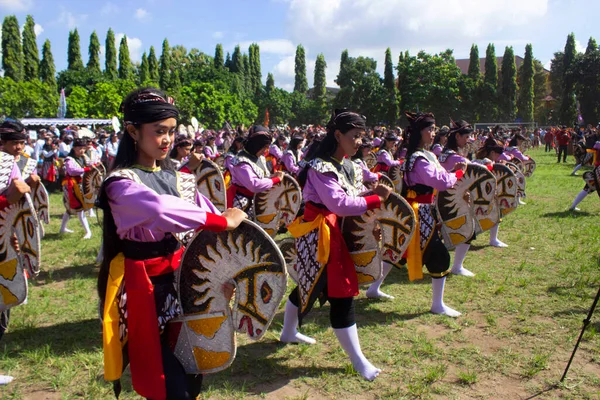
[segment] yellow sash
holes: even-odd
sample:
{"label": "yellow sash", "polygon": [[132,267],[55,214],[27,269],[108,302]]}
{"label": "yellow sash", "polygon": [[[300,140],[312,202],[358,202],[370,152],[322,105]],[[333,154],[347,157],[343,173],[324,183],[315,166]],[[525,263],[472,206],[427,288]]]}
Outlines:
{"label": "yellow sash", "polygon": [[303,221],[302,217],[296,218],[287,228],[288,230],[294,238],[298,238],[307,234],[315,229],[319,229],[318,249],[317,256],[317,261],[323,265],[328,263],[330,251],[330,229],[327,223],[325,216],[320,213],[313,221],[307,222]]}
{"label": "yellow sash", "polygon": [[103,339],[104,361],[104,374],[105,380],[110,381],[118,380],[121,377],[123,368],[123,361],[122,346],[119,333],[119,317],[117,299],[117,293],[122,282],[124,275],[125,258],[122,252],[120,253],[111,261],[105,299],[103,321]]}

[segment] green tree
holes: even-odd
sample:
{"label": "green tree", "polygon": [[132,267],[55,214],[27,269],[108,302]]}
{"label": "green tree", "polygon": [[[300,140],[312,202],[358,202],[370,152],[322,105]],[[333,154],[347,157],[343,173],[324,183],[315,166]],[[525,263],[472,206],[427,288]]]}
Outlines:
{"label": "green tree", "polygon": [[507,46],[503,57],[501,74],[502,75],[500,90],[500,98],[501,114],[504,120],[509,121],[514,121],[517,113],[517,76],[515,58],[513,48],[509,46]]}
{"label": "green tree", "polygon": [[478,47],[477,45],[473,44],[470,51],[470,58],[467,76],[477,82],[481,79],[480,62]]}
{"label": "green tree", "polygon": [[580,112],[586,124],[596,124],[600,119],[600,50],[595,39],[590,37],[585,53],[580,59],[578,63],[578,70],[577,74],[578,78],[577,93],[580,104]]}
{"label": "green tree", "polygon": [[119,51],[119,67],[118,71],[120,79],[130,80],[132,75],[132,67],[129,50],[128,48],[127,37],[123,36],[120,42]]}
{"label": "green tree", "polygon": [[535,120],[544,124],[548,124],[547,117],[547,109],[545,99],[548,92],[548,74],[540,61],[534,58],[534,111]]}
{"label": "green tree", "polygon": [[262,90],[262,77],[260,57],[260,49],[258,44],[254,43],[255,44],[250,45],[249,52],[249,65],[250,69],[249,73],[251,90],[254,96],[258,98],[261,94]]}
{"label": "green tree", "polygon": [[344,89],[346,87],[351,86],[352,82],[350,77],[350,73],[351,65],[348,50],[344,50],[341,55],[340,66],[338,75],[335,81],[340,88],[340,89]]}
{"label": "green tree", "polygon": [[224,64],[224,66],[227,70],[231,71],[232,63],[231,57],[229,52],[227,52]]}
{"label": "green tree", "polygon": [[119,108],[124,95],[119,90],[119,84],[115,81],[110,82],[101,82],[97,84],[89,94],[88,109],[89,116],[93,118],[111,118],[111,117],[119,114]]}
{"label": "green tree", "polygon": [[140,84],[145,85],[145,81],[146,82],[150,81],[150,76],[147,56],[145,51],[142,56],[140,65],[139,70],[139,78]]}
{"label": "green tree", "polygon": [[58,103],[58,94],[47,85],[38,80],[15,82],[9,77],[0,78],[0,114],[7,115],[16,118],[44,118],[55,117]]}
{"label": "green tree", "polygon": [[261,109],[268,109],[270,116],[270,125],[280,125],[288,123],[294,116],[292,109],[292,98],[291,94],[284,90],[279,88],[272,88],[274,89],[267,94],[265,103]]}
{"label": "green tree", "polygon": [[42,50],[42,59],[40,63],[39,72],[39,77],[41,81],[51,89],[51,93],[55,94],[57,93],[56,72],[55,66],[51,49],[51,42],[47,39],[44,43]]}
{"label": "green tree", "polygon": [[105,43],[105,50],[106,54],[105,61],[105,75],[111,80],[117,79],[118,75],[117,66],[117,58],[116,41],[115,36],[113,31],[110,27],[107,32]]}
{"label": "green tree", "polygon": [[101,48],[99,38],[94,30],[90,36],[90,40],[88,50],[88,57],[87,70],[92,73],[97,74],[101,74],[100,57],[100,52]]}
{"label": "green tree", "polygon": [[243,54],[242,57],[242,61],[244,66],[243,71],[243,79],[245,91],[246,93],[250,93],[252,89],[251,84],[251,76],[250,63],[248,54]]}
{"label": "green tree", "polygon": [[36,80],[38,79],[39,61],[39,53],[36,39],[35,28],[35,23],[32,16],[28,14],[23,31],[23,46],[24,64],[23,62],[24,70],[24,80],[29,81]]}
{"label": "green tree", "polygon": [[88,92],[84,87],[74,86],[67,100],[67,112],[66,116],[69,118],[87,118],[89,115],[88,108]]}
{"label": "green tree", "polygon": [[159,79],[159,83],[162,90],[168,91],[170,88],[172,82],[171,73],[172,64],[170,48],[168,40],[165,38],[162,45],[162,53],[160,58]]}
{"label": "green tree", "polygon": [[519,84],[518,115],[521,120],[525,122],[534,122],[534,77],[535,73],[534,66],[534,62],[531,43],[526,46],[524,61],[519,70]]}
{"label": "green tree", "polygon": [[10,78],[15,82],[20,82],[23,78],[23,56],[20,29],[16,16],[13,15],[4,17],[2,28],[2,67],[5,77]]}
{"label": "green tree", "polygon": [[268,73],[266,83],[266,95],[268,96],[274,90],[275,86],[274,77],[272,73]]}
{"label": "green tree", "polygon": [[577,113],[575,93],[575,84],[577,80],[577,55],[575,41],[575,37],[573,33],[568,35],[564,51],[563,64],[562,62],[563,72],[563,84],[561,100],[559,111],[559,122],[562,124],[571,125],[577,120]]}
{"label": "green tree", "polygon": [[222,44],[217,44],[215,50],[214,63],[214,67],[217,68],[222,68],[224,67],[224,63],[223,50]]}
{"label": "green tree", "polygon": [[398,93],[395,78],[391,50],[388,46],[385,53],[384,82],[384,86],[387,92],[385,106],[386,110],[385,115],[388,125],[395,125],[399,117],[398,103]]}
{"label": "green tree", "polygon": [[84,67],[81,55],[80,46],[80,37],[77,28],[69,33],[68,46],[68,70],[75,71],[83,70]]}
{"label": "green tree", "polygon": [[498,97],[497,90],[498,82],[497,59],[495,53],[495,48],[493,44],[489,44],[486,50],[485,69],[483,82],[480,87],[479,118],[482,122],[494,122],[498,116]]}
{"label": "green tree", "polygon": [[327,66],[323,53],[317,55],[315,66],[313,83],[314,82],[312,97],[314,104],[314,110],[313,114],[316,119],[314,123],[324,123],[328,115],[328,108],[326,92],[326,70]]}
{"label": "green tree", "polygon": [[298,45],[296,50],[295,59],[295,75],[294,92],[306,93],[308,90],[308,85],[306,73],[306,63],[305,50],[302,45]]}
{"label": "green tree", "polygon": [[159,83],[159,66],[155,51],[154,46],[151,46],[149,51],[148,60],[149,78],[151,82]]}
{"label": "green tree", "polygon": [[231,62],[231,66],[230,71],[234,73],[243,73],[244,71],[244,67],[242,54],[239,46],[236,46],[233,53]]}

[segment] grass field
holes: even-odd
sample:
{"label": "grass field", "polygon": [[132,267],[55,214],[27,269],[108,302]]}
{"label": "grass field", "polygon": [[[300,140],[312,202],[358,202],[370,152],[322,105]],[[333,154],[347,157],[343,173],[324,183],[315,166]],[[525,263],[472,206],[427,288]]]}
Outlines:
{"label": "grass field", "polygon": [[[539,164],[536,172],[527,182],[527,204],[508,216],[501,225],[499,238],[511,246],[505,250],[487,246],[489,234],[482,234],[474,244],[464,265],[477,274],[475,278],[451,277],[447,281],[446,303],[462,312],[464,316],[454,319],[430,314],[431,287],[428,275],[422,282],[409,283],[405,270],[392,270],[382,289],[396,297],[393,301],[369,301],[362,293],[357,299],[356,314],[364,354],[384,371],[375,382],[366,382],[355,373],[329,327],[328,306],[317,308],[307,318],[301,331],[317,339],[317,345],[282,345],[277,341],[283,319],[283,304],[269,331],[261,342],[252,342],[240,337],[237,358],[228,370],[206,377],[203,398],[231,399],[254,398],[281,399],[387,399],[416,398],[453,399],[600,398],[600,309],[593,318],[564,385],[553,386],[558,383],[600,283],[600,201],[595,194],[584,199],[577,214],[566,210],[583,186],[582,178],[569,176],[574,163],[556,164],[555,155],[534,149],[531,153]],[[52,222],[42,243],[43,269],[39,277],[30,283],[29,303],[13,310],[10,326],[0,345],[0,373],[16,376],[14,382],[0,389],[2,399],[112,399],[112,388],[102,380],[101,326],[97,320],[96,267],[94,263],[99,245],[100,230],[94,220],[92,240],[82,241],[83,231],[76,218],[69,223],[76,233],[64,236],[58,234],[62,205],[59,195],[52,195]],[[121,399],[138,398],[126,381]]]}

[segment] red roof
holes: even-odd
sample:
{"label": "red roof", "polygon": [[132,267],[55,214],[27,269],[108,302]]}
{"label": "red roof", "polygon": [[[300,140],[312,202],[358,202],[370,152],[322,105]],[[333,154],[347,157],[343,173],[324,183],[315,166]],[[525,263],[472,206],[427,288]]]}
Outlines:
{"label": "red roof", "polygon": [[[460,59],[456,60],[456,64],[461,70],[463,74],[467,74],[470,62],[470,59]],[[515,56],[515,62],[517,70],[518,70],[524,61],[523,57]],[[482,75],[485,74],[485,58],[480,58],[480,71]],[[500,72],[503,59],[503,57],[496,57],[497,61],[498,70]]]}

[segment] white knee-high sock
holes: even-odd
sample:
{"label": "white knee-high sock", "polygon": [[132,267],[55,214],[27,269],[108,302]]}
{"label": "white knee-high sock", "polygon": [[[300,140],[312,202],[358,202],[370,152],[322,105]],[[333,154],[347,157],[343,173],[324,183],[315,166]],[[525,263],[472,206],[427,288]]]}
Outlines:
{"label": "white knee-high sock", "polygon": [[284,319],[284,325],[280,337],[280,341],[286,343],[298,343],[315,344],[316,340],[307,336],[301,334],[297,331],[298,323],[298,308],[288,299],[285,306]]}
{"label": "white knee-high sock", "polygon": [[70,216],[68,212],[65,212],[62,217],[62,221],[60,231],[60,233],[72,233],[73,231],[67,228],[67,225],[70,219]]}
{"label": "white knee-high sock", "polygon": [[508,245],[507,245],[499,240],[498,241],[497,235],[498,237],[499,224],[495,224],[490,230],[490,240],[489,244],[492,246],[497,247],[508,247]]}
{"label": "white knee-high sock", "polygon": [[454,254],[454,258],[453,265],[451,271],[452,274],[472,277],[472,276],[476,275],[470,271],[463,267],[463,263],[466,257],[466,256],[471,244],[463,243],[456,246]]}
{"label": "white knee-high sock", "polygon": [[380,288],[384,280],[392,269],[392,265],[386,262],[382,262],[382,268],[383,272],[381,278],[375,281],[371,284],[367,290],[366,295],[369,298],[375,298],[394,299],[394,297],[390,295],[383,293]]}
{"label": "white knee-high sock", "polygon": [[461,315],[461,313],[445,305],[443,300],[444,294],[445,285],[446,277],[440,278],[432,278],[432,303],[431,312],[435,314],[439,314],[446,315],[452,317],[457,317]]}
{"label": "white knee-high sock", "polygon": [[85,213],[85,211],[79,211],[78,213],[78,217],[85,231],[85,235],[84,235],[83,239],[90,239],[92,235]]}
{"label": "white knee-high sock", "polygon": [[577,164],[571,174],[571,175],[575,175],[575,174],[578,170],[582,168],[582,164]]}
{"label": "white knee-high sock", "polygon": [[355,370],[366,379],[370,381],[374,380],[379,374],[381,370],[373,366],[366,358],[362,352],[358,335],[356,323],[348,328],[334,329],[334,332],[343,349],[349,357]]}
{"label": "white knee-high sock", "polygon": [[577,205],[588,195],[588,192],[586,190],[582,190],[576,197],[573,202],[570,208],[570,210],[575,210]]}

